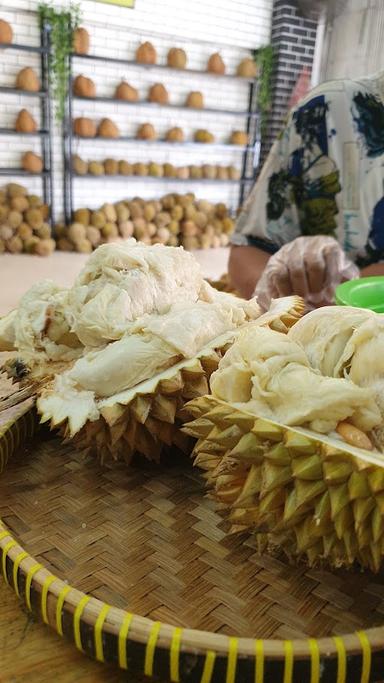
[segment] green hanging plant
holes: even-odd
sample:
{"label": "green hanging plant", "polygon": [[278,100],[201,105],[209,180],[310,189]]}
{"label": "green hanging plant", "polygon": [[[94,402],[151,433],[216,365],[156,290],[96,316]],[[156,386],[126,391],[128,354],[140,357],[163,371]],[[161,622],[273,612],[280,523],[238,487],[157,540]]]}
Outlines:
{"label": "green hanging plant", "polygon": [[74,32],[80,23],[81,14],[79,5],[70,3],[69,7],[64,10],[56,8],[50,4],[41,3],[38,7],[38,13],[41,28],[45,25],[50,27],[50,33],[51,49],[49,75],[51,85],[56,104],[56,119],[60,122],[63,120],[65,111],[65,103],[68,92],[69,76],[70,76],[69,65],[69,57],[73,50],[73,36]]}
{"label": "green hanging plant", "polygon": [[273,46],[269,44],[257,49],[254,54],[254,58],[259,70],[258,89],[258,105],[261,115],[261,134],[264,135],[266,131],[268,117],[270,113],[272,104],[272,78],[274,66],[275,54]]}

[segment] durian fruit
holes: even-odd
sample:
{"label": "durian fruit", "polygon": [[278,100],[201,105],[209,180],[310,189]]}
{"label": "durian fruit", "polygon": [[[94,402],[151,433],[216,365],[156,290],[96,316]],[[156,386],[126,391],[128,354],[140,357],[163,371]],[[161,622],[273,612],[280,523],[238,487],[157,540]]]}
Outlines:
{"label": "durian fruit", "polygon": [[105,174],[105,171],[104,166],[102,162],[95,161],[91,161],[88,165],[88,171],[91,175],[100,176]]}
{"label": "durian fruit", "polygon": [[156,64],[157,60],[157,53],[155,48],[150,42],[146,41],[137,48],[136,53],[136,61],[143,64]]}
{"label": "durian fruit", "polygon": [[182,167],[178,167],[176,170],[176,176],[181,179],[185,180],[189,178],[189,170],[188,166],[184,166]]}
{"label": "durian fruit", "polygon": [[[25,187],[17,183],[8,183],[6,186],[6,194],[11,198],[22,196],[23,197],[27,195],[27,191]],[[28,199],[31,199],[32,195],[31,197]]]}
{"label": "durian fruit", "polygon": [[147,176],[149,172],[149,169],[148,164],[145,164],[141,162],[136,162],[138,163],[133,164],[133,173],[134,175],[143,176]]}
{"label": "durian fruit", "polygon": [[150,176],[159,177],[163,177],[164,173],[163,166],[154,162],[149,163],[149,167],[148,171]]}
{"label": "durian fruit", "polygon": [[16,210],[11,210],[8,215],[7,220],[8,225],[12,228],[14,229],[20,226],[23,221],[23,214]]}
{"label": "durian fruit", "polygon": [[129,220],[119,222],[118,227],[120,236],[124,239],[127,239],[133,236],[134,229],[133,222]]}
{"label": "durian fruit", "polygon": [[218,165],[220,166],[217,166],[217,179],[222,180],[228,180],[229,174],[228,176],[228,171],[227,167]]}
{"label": "durian fruit", "polygon": [[229,179],[234,180],[239,180],[241,176],[241,174],[240,170],[233,166],[229,166],[227,167],[228,175]]}
{"label": "durian fruit", "polygon": [[167,245],[170,237],[170,232],[168,228],[164,227],[159,227],[161,228],[158,228],[153,238],[152,239],[152,244],[158,244],[156,243]]}
{"label": "durian fruit", "polygon": [[69,240],[63,237],[60,237],[57,241],[57,246],[59,250],[66,251],[74,251],[74,247],[73,243]]}
{"label": "durian fruit", "polygon": [[[28,209],[29,209],[29,203],[27,197],[12,197],[12,198],[9,203],[10,208],[13,209],[22,213]],[[0,224],[1,222],[1,208],[0,210]]]}
{"label": "durian fruit", "polygon": [[248,143],[248,134],[244,131],[240,131],[236,130],[231,133],[230,140],[229,139],[230,144],[237,145],[247,145]]}
{"label": "durian fruit", "polygon": [[118,164],[119,169],[119,173],[122,175],[128,176],[133,174],[133,165],[128,162],[124,160],[120,160]]}
{"label": "durian fruit", "polygon": [[237,67],[236,74],[240,77],[251,78],[255,78],[257,75],[257,66],[255,62],[251,57],[247,57],[242,60]]}
{"label": "durian fruit", "polygon": [[0,254],[4,253],[6,249],[5,243],[1,238],[0,240]]}
{"label": "durian fruit", "polygon": [[23,250],[23,243],[21,239],[21,238],[16,235],[13,235],[5,244],[7,252],[8,251],[11,253],[21,253]]}
{"label": "durian fruit", "polygon": [[111,238],[115,238],[119,236],[117,225],[113,222],[109,221],[105,223],[105,224],[101,229],[101,233],[104,238],[107,239]]}
{"label": "durian fruit", "polygon": [[74,217],[74,222],[76,223],[80,223],[85,227],[89,226],[91,213],[89,209],[87,208],[82,208],[75,210],[73,217]]}
{"label": "durian fruit", "polygon": [[204,178],[209,179],[215,179],[217,176],[217,166],[215,165],[208,164],[204,164],[202,168],[202,174]]}
{"label": "durian fruit", "polygon": [[201,179],[203,176],[203,172],[201,166],[193,165],[192,164],[189,168],[190,174],[190,178],[195,179]]}
{"label": "durian fruit", "polygon": [[177,169],[176,168],[173,164],[167,162],[163,164],[163,168],[164,176],[167,177],[176,177],[177,173]]}
{"label": "durian fruit", "polygon": [[86,77],[82,75],[78,75],[74,80],[73,85],[73,94],[79,97],[92,98],[96,97],[96,88],[95,84],[91,79]]}
{"label": "durian fruit", "polygon": [[124,202],[117,202],[114,207],[116,212],[116,219],[118,223],[123,222],[128,220],[130,216],[130,213],[128,207],[126,206]]}
{"label": "durian fruit", "polygon": [[159,83],[154,83],[150,88],[148,94],[148,101],[157,103],[162,104],[169,104],[169,95],[167,90],[163,84]]}
{"label": "durian fruit", "polygon": [[110,138],[116,138],[120,137],[120,132],[118,127],[112,120],[108,118],[103,118],[99,124],[97,130],[97,135],[101,137]]}
{"label": "durian fruit", "polygon": [[22,168],[27,171],[31,173],[41,173],[43,169],[43,162],[42,158],[38,155],[31,151],[28,151],[23,154],[22,159]]}
{"label": "durian fruit", "polygon": [[75,245],[86,238],[86,228],[83,223],[78,222],[74,221],[68,228],[67,233],[68,237]]}
{"label": "durian fruit", "polygon": [[[7,205],[0,205],[0,224],[1,224],[5,223],[10,209]],[[19,198],[14,198],[17,199]],[[13,201],[12,199],[11,202]]]}
{"label": "durian fruit", "polygon": [[103,212],[105,216],[107,221],[114,223],[117,221],[117,214],[116,209],[114,205],[110,203],[104,203],[101,208],[102,209],[99,210]]}
{"label": "durian fruit", "polygon": [[88,226],[86,229],[86,238],[91,244],[93,248],[95,248],[99,245],[101,240],[101,236],[100,232],[96,227],[92,226]]}
{"label": "durian fruit", "polygon": [[212,133],[205,129],[199,129],[195,131],[194,135],[194,139],[196,142],[205,143],[213,143],[215,139],[214,135]]}
{"label": "durian fruit", "polygon": [[36,73],[33,68],[29,67],[25,67],[17,73],[16,82],[16,87],[20,89],[32,92],[37,92],[41,89],[40,81]]}
{"label": "durian fruit", "polygon": [[110,158],[106,159],[105,158],[104,165],[105,173],[108,175],[117,175],[119,172],[119,163],[117,160]]}
{"label": "durian fruit", "polygon": [[225,74],[225,70],[226,70],[224,62],[219,53],[214,53],[209,57],[207,65],[207,72],[213,73],[221,75]]}
{"label": "durian fruit", "polygon": [[78,175],[86,175],[88,172],[88,163],[81,158],[81,157],[77,155],[73,155],[72,158],[72,167],[74,172]]}
{"label": "durian fruit", "polygon": [[[95,227],[100,229],[103,228],[106,222],[106,217],[104,213],[105,212],[98,210],[100,211],[92,211],[91,214],[90,223]],[[85,234],[84,232],[84,236],[85,238]]]}
{"label": "durian fruit", "polygon": [[135,102],[139,100],[139,95],[138,90],[129,84],[125,81],[122,81],[116,88],[114,97],[117,99],[123,100],[131,102]]}
{"label": "durian fruit", "polygon": [[173,127],[166,132],[165,139],[170,142],[183,142],[184,140],[184,134],[183,130],[179,127]]}
{"label": "durian fruit", "polygon": [[95,122],[91,119],[86,117],[76,117],[73,122],[73,130],[74,134],[80,136],[80,137],[93,138],[96,136],[97,130]]}
{"label": "durian fruit", "polygon": [[73,49],[76,54],[88,54],[90,46],[90,37],[88,32],[84,27],[79,27],[74,31],[73,38]]}
{"label": "durian fruit", "polygon": [[185,106],[193,108],[201,109],[204,108],[204,99],[203,94],[199,91],[190,91],[186,97]]}
{"label": "durian fruit", "polygon": [[37,255],[42,256],[48,256],[52,254],[56,247],[55,239],[50,238],[48,239],[40,239],[36,245],[34,251]]}
{"label": "durian fruit", "polygon": [[37,124],[35,120],[31,114],[26,109],[22,109],[18,114],[15,123],[15,131],[22,133],[32,133],[37,131]]}
{"label": "durian fruit", "polygon": [[[49,282],[36,284],[23,298],[16,315],[0,322],[0,349],[14,337],[19,363],[23,363],[27,372],[22,384],[33,382],[38,395],[37,408],[42,420],[56,426],[81,449],[96,454],[103,461],[122,460],[129,463],[135,452],[157,461],[164,447],[177,447],[189,453],[191,443],[180,431],[180,414],[186,401],[207,393],[209,379],[225,350],[237,337],[242,327],[260,315],[256,300],[246,301],[213,289],[203,280],[198,265],[190,253],[158,244],[146,247],[131,240],[100,246],[90,258],[71,289],[66,291]],[[38,325],[34,315],[37,297],[41,314]],[[48,360],[46,349],[58,359],[54,362]],[[121,295],[116,298],[116,286]]]}
{"label": "durian fruit", "polygon": [[14,230],[8,225],[1,225],[0,228],[0,239],[5,243],[12,238]]}
{"label": "durian fruit", "polygon": [[187,57],[186,52],[182,49],[173,47],[168,51],[167,58],[167,63],[169,67],[180,69],[185,69],[187,64]]}
{"label": "durian fruit", "polygon": [[0,19],[0,43],[4,43],[11,44],[13,41],[13,31],[11,25],[6,21],[2,19]]}
{"label": "durian fruit", "polygon": [[[27,197],[30,209],[31,208],[40,208],[42,205],[42,201],[40,197],[36,195],[27,195]],[[25,193],[26,195],[26,190]]]}
{"label": "durian fruit", "polygon": [[[274,333],[274,340],[262,339],[260,334],[246,335],[242,344],[252,344],[247,353],[248,380],[244,374],[241,381],[228,369],[234,358],[229,356],[226,366],[211,385],[213,395],[201,410],[192,406],[192,413],[207,433],[200,432],[196,453],[209,453],[216,458],[216,464],[201,461],[217,499],[223,500],[230,520],[236,529],[268,532],[273,543],[278,543],[291,555],[304,556],[310,566],[325,561],[332,566],[352,565],[356,561],[376,572],[382,567],[384,550],[384,520],[381,502],[384,490],[383,451],[383,403],[382,399],[383,367],[380,352],[384,330],[382,317],[366,309],[333,308],[316,310],[285,335]],[[237,475],[232,488],[225,489],[218,477],[227,473],[230,468]],[[235,352],[237,369],[242,373],[244,349],[233,347],[228,354]],[[258,367],[255,349],[259,350],[264,362]],[[233,439],[219,443],[223,430]],[[232,395],[229,402],[226,390]]]}
{"label": "durian fruit", "polygon": [[143,123],[138,127],[136,135],[137,139],[140,139],[153,140],[157,138],[157,135],[154,126],[150,123]]}

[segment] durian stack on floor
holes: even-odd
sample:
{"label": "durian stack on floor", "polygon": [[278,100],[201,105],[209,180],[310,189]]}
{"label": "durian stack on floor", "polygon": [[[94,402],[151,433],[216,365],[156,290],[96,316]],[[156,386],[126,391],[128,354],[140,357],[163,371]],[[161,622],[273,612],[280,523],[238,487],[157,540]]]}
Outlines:
{"label": "durian stack on floor", "polygon": [[263,316],[255,300],[246,301],[214,289],[202,278],[199,266],[192,255],[181,248],[166,247],[162,245],[146,246],[132,240],[119,244],[103,245],[92,255],[71,288],[65,291],[48,280],[37,284],[23,297],[18,308],[0,322],[0,349],[17,351],[17,361],[9,364],[9,372],[19,378],[21,372],[23,385],[33,386],[38,397],[37,407],[43,421],[48,421],[81,448],[97,453],[101,460],[130,460],[134,451],[157,460],[164,446],[176,446],[188,452],[191,442],[180,430],[179,414],[186,401],[208,393],[211,373],[217,369],[220,358],[236,337],[240,329],[254,319],[259,325],[294,323],[301,314],[302,304],[295,296],[277,301],[269,313]]}
{"label": "durian stack on floor", "polygon": [[0,192],[0,252],[20,253],[24,252],[44,256],[51,254],[55,248],[55,242],[52,238],[50,226],[48,222],[49,214],[49,208],[37,195],[29,195],[26,188],[16,183],[9,183]]}
{"label": "durian stack on floor", "polygon": [[285,335],[249,325],[229,350],[211,380],[212,395],[196,399],[186,406],[186,413],[194,418],[185,428],[185,433],[199,439],[195,449],[195,464],[204,470],[209,490],[222,509],[234,532],[247,531],[261,535],[262,542],[283,547],[289,556],[303,556],[311,566],[325,561],[334,567],[357,563],[376,572],[382,567],[384,552],[384,449],[383,430],[384,404],[383,397],[384,367],[381,353],[384,331],[384,318],[366,310],[331,307],[317,310],[306,316]]}
{"label": "durian stack on floor", "polygon": [[121,201],[115,204],[105,203],[97,210],[82,208],[74,211],[74,222],[68,227],[61,225],[56,226],[58,249],[88,253],[101,244],[134,237],[147,245],[159,243],[169,246],[181,245],[188,250],[228,246],[229,236],[233,230],[234,223],[225,204],[196,199],[193,193],[182,194],[166,194],[159,200],[145,200],[139,197],[129,200]]}

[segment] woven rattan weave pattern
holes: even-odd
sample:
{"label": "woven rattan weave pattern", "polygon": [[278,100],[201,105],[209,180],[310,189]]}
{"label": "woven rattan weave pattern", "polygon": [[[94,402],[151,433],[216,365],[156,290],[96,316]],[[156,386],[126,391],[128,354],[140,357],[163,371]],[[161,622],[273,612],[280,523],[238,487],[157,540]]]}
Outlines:
{"label": "woven rattan weave pattern", "polygon": [[243,636],[288,638],[320,637],[378,625],[382,622],[384,609],[384,578],[365,573],[347,572],[333,573],[289,567],[284,559],[258,555],[248,538],[226,537],[221,520],[206,497],[200,475],[185,461],[170,464],[164,469],[141,463],[132,469],[120,466],[109,469],[99,467],[91,458],[87,460],[54,438],[40,443],[28,454],[13,458],[0,479],[0,517],[11,532],[36,560],[62,579],[106,602],[153,619],[184,627],[190,627]]}

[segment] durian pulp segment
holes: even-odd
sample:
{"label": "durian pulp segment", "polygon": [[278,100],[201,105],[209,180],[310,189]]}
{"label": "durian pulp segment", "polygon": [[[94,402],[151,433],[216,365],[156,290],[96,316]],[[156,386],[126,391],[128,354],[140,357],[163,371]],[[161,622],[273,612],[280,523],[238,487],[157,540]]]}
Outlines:
{"label": "durian pulp segment", "polygon": [[375,572],[379,571],[384,553],[384,458],[380,455],[354,448],[339,440],[299,427],[288,427],[255,415],[211,396],[204,396],[191,401],[185,409],[194,419],[183,427],[184,432],[198,440],[194,450],[195,464],[204,470],[208,486],[214,497],[221,505],[234,531],[247,530],[268,535],[268,541],[284,548],[290,556],[305,556],[311,566],[325,560],[333,566],[351,565],[355,561]]}

